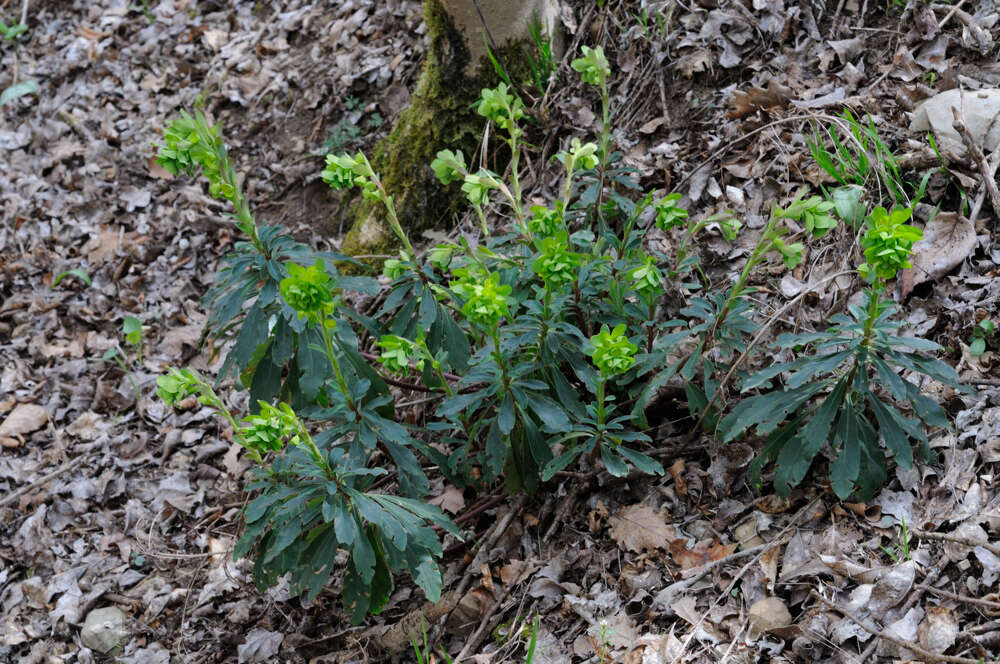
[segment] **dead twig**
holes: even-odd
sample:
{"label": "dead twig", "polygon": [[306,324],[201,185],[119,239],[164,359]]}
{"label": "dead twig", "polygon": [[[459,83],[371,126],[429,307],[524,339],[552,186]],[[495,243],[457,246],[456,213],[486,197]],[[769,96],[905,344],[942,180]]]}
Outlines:
{"label": "dead twig", "polygon": [[960,133],[972,159],[977,165],[983,177],[983,184],[991,202],[996,219],[1000,221],[1000,192],[993,174],[996,169],[992,169],[982,150],[976,142],[966,124],[964,112],[960,106],[952,108],[954,129]]}
{"label": "dead twig", "polygon": [[995,555],[1000,556],[1000,546],[988,542],[978,542],[965,537],[960,536],[949,533],[940,533],[911,529],[908,531],[914,536],[918,538],[959,543],[971,547],[981,546]]}
{"label": "dead twig", "polygon": [[968,596],[929,586],[929,580],[917,586],[917,590],[925,590],[937,595],[960,602],[982,606],[996,611],[1000,610],[1000,602],[986,599]]}
{"label": "dead twig", "polygon": [[[910,596],[900,611],[900,615],[906,615],[921,599],[924,591],[929,590],[934,591],[930,584],[934,583],[938,577],[943,572],[943,568],[940,567],[933,570],[925,576],[924,582],[917,587],[915,592]],[[873,661],[878,642],[877,638],[871,642],[862,653],[859,659],[860,662],[866,662]]]}
{"label": "dead twig", "polygon": [[0,507],[6,506],[24,494],[43,485],[62,474],[71,468],[78,465],[82,465],[87,457],[70,459],[54,470],[38,479],[26,485],[21,487],[0,499]]}
{"label": "dead twig", "polygon": [[477,629],[469,639],[465,645],[453,661],[457,664],[463,661],[466,656],[479,647],[488,632],[488,628],[493,618],[509,593],[510,586],[515,585],[512,583],[502,589],[496,601],[483,616]]}
{"label": "dead twig", "polygon": [[507,529],[515,516],[520,513],[527,501],[527,496],[520,496],[511,506],[510,510],[498,521],[494,525],[487,535],[472,548],[473,557],[465,568],[460,583],[451,595],[455,598],[455,603],[447,612],[444,619],[436,623],[431,631],[429,643],[436,644],[451,612],[456,608],[473,580],[475,574],[470,574],[468,570],[478,570],[486,560],[490,550]]}
{"label": "dead twig", "polygon": [[679,663],[695,635],[710,613],[721,600],[730,596],[731,592],[754,563],[759,560],[764,551],[785,544],[791,538],[786,536],[811,509],[821,500],[817,497],[802,507],[782,529],[772,541],[746,550],[737,552],[699,568],[695,575],[688,579],[668,586],[674,596],[688,588],[708,573],[720,565],[752,554],[752,559],[746,563],[732,579],[727,587],[713,602],[694,625],[685,639],[679,651],[672,661],[675,664]]}
{"label": "dead twig", "polygon": [[911,641],[905,641],[880,629],[871,626],[848,610],[827,599],[814,590],[810,590],[809,596],[854,622],[864,630],[879,639],[890,642],[911,652],[923,660],[930,662],[945,662],[953,664],[999,664],[995,661],[986,662],[982,660],[936,653],[923,649]]}
{"label": "dead twig", "polygon": [[931,9],[938,11],[949,11],[946,19],[953,15],[957,17],[969,31],[980,46],[980,49],[987,50],[992,46],[993,41],[991,36],[977,23],[975,18],[970,14],[961,9],[957,5],[953,7],[951,5],[935,3],[930,5]]}

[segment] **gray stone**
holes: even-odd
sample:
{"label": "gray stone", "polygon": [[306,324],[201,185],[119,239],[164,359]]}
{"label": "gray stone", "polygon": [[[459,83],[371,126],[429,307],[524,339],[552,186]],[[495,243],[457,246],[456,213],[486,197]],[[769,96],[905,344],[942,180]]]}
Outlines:
{"label": "gray stone", "polygon": [[108,654],[113,650],[121,647],[129,635],[128,616],[115,606],[92,610],[87,616],[80,634],[81,641],[84,646],[101,654]]}

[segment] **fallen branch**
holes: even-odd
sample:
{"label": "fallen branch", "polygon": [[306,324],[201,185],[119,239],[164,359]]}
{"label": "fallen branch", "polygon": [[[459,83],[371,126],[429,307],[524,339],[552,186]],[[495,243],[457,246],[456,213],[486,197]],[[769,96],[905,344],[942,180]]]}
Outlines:
{"label": "fallen branch", "polygon": [[954,664],[1000,664],[995,661],[985,662],[981,659],[975,659],[932,652],[922,648],[911,641],[906,641],[867,624],[860,618],[848,610],[825,598],[814,590],[810,590],[809,596],[849,619],[867,632],[879,639],[890,642],[912,653],[925,661],[936,663],[943,662]]}
{"label": "fallen branch", "polygon": [[924,539],[953,542],[966,545],[973,548],[979,546],[983,547],[995,555],[1000,556],[1000,546],[988,542],[978,542],[965,537],[959,536],[949,533],[940,533],[910,529],[910,532],[913,536]]}
{"label": "fallen branch", "polygon": [[926,590],[934,594],[957,601],[985,607],[993,610],[993,615],[996,615],[995,611],[1000,611],[1000,602],[958,594],[942,589],[932,587],[926,582],[916,587],[920,590]]}
{"label": "fallen branch", "polygon": [[[944,569],[940,567],[933,570],[925,576],[924,582],[917,587],[915,592],[911,595],[901,609],[900,614],[905,615],[920,601],[925,590],[935,590],[929,586],[934,583]],[[859,659],[860,662],[866,662],[873,661],[878,642],[877,640],[873,640],[866,648],[861,655]]]}
{"label": "fallen branch", "polygon": [[952,108],[954,129],[960,133],[970,156],[977,165],[983,177],[983,184],[990,199],[996,218],[1000,221],[1000,193],[991,167],[982,150],[976,142],[965,122],[965,114],[960,105]]}
{"label": "fallen branch", "polygon": [[513,583],[506,586],[501,590],[497,599],[488,611],[483,616],[477,629],[473,634],[459,653],[453,660],[456,664],[460,664],[465,658],[481,644],[489,630],[487,629],[493,617],[500,607],[506,598]]}
{"label": "fallen branch", "polygon": [[56,469],[36,480],[26,485],[21,487],[0,499],[0,507],[6,506],[25,493],[43,485],[75,466],[80,465],[85,461],[86,457],[68,460]]}

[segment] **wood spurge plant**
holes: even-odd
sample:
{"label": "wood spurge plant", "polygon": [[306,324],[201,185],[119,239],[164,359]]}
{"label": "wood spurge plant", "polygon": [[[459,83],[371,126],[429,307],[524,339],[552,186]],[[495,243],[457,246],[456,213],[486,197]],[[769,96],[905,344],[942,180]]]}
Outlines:
{"label": "wood spurge plant", "polygon": [[[858,270],[869,283],[864,300],[825,331],[780,335],[774,348],[798,357],[742,376],[742,400],[731,400],[723,369],[752,351],[747,338],[760,328],[749,302],[751,274],[776,256],[790,269],[803,261],[809,239],[822,237],[837,225],[835,204],[804,190],[783,206],[776,202],[740,273],[722,290],[714,288],[700,265],[694,239],[716,231],[732,242],[741,232],[741,223],[728,212],[698,218],[680,206],[680,195],[644,192],[612,146],[608,62],[600,48],[587,49],[572,65],[601,97],[602,131],[593,142],[573,136],[557,156],[565,174],[555,201],[526,204],[518,174],[527,108],[507,84],[484,90],[476,110],[494,126],[512,156],[507,174],[471,168],[462,152],[443,149],[429,166],[442,183],[460,182],[480,231],[418,253],[397,216],[394,200],[364,154],[328,154],[321,178],[334,189],[360,188],[364,197],[383,206],[400,253],[383,264],[382,280],[340,274],[346,255],[314,252],[277,227],[256,224],[220,134],[201,113],[180,115],[165,131],[158,162],[171,173],[205,174],[211,195],[232,204],[237,227],[244,233],[206,297],[210,335],[228,351],[214,387],[193,371],[177,368],[158,380],[160,396],[170,405],[191,396],[220,413],[256,467],[237,556],[253,554],[255,579],[263,587],[289,573],[293,589],[314,598],[332,577],[338,550],[347,553],[343,598],[355,622],[384,606],[393,587],[391,572],[406,570],[433,601],[441,594],[439,531],[459,538],[460,531],[441,511],[422,500],[429,490],[428,471],[439,472],[457,487],[482,490],[502,479],[510,491],[534,492],[573,464],[601,467],[614,476],[664,471],[650,452],[647,410],[661,387],[676,375],[684,380],[693,431],[716,431],[727,442],[752,430],[768,439],[750,474],[759,487],[765,463],[776,463],[775,488],[783,494],[802,481],[820,451],[828,450],[833,487],[839,496],[870,496],[887,477],[883,445],[901,466],[912,463],[911,439],[927,449],[924,426],[948,426],[946,414],[908,378],[917,372],[956,385],[956,374],[942,363],[919,353],[938,350],[930,341],[896,336],[885,289],[906,262],[919,232],[907,224],[909,209],[873,210],[862,245],[866,262]],[[398,412],[390,385],[428,392],[432,401],[423,418],[411,423]],[[251,394],[252,412],[238,421],[215,391],[232,375]],[[378,309],[369,315],[348,307],[348,290],[378,296]],[[670,256],[652,249],[649,233],[666,233],[679,240]],[[667,292],[684,305],[670,311]]]}

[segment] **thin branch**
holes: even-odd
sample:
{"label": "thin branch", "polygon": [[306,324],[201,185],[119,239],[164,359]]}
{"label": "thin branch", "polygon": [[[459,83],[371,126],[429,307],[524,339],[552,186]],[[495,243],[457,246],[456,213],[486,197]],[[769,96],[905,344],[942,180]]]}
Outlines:
{"label": "thin branch", "polygon": [[990,165],[981,149],[966,124],[964,112],[961,104],[957,107],[953,107],[953,128],[960,133],[972,159],[977,165],[981,173],[985,189],[989,196],[996,219],[1000,220],[1000,193]]}
{"label": "thin branch", "polygon": [[915,655],[928,662],[944,662],[954,664],[999,664],[995,661],[985,662],[981,659],[974,659],[931,652],[922,648],[911,641],[905,641],[894,635],[871,626],[848,610],[825,598],[813,589],[809,594],[814,599],[851,620],[867,632],[878,638],[892,643],[911,652]]}
{"label": "thin branch", "polygon": [[959,536],[949,533],[941,533],[910,529],[909,532],[917,538],[933,540],[954,542],[971,547],[975,547],[980,546],[988,550],[995,555],[1000,556],[1000,546],[988,542],[978,542],[966,537]]}

